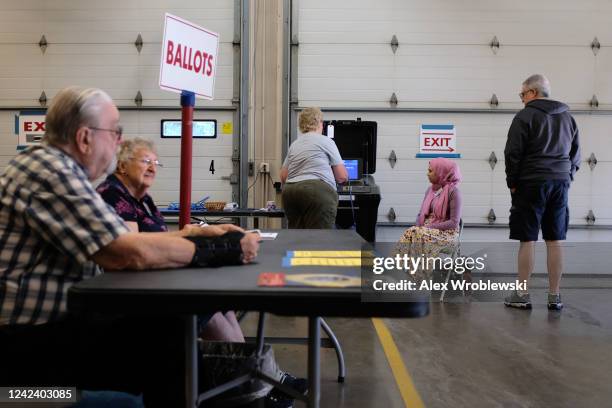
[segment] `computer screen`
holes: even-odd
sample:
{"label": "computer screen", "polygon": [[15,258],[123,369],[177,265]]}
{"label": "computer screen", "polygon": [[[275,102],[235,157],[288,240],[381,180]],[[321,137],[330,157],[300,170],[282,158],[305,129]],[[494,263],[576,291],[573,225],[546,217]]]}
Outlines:
{"label": "computer screen", "polygon": [[349,180],[360,180],[363,175],[363,168],[362,159],[343,159],[344,164],[347,170]]}

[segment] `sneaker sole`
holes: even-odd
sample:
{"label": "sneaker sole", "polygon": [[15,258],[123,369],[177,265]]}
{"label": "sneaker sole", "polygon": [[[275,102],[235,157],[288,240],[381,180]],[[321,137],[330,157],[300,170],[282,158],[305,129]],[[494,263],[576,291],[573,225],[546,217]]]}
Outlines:
{"label": "sneaker sole", "polygon": [[528,310],[533,308],[532,307],[531,303],[514,303],[504,302],[505,306],[508,307],[516,308],[520,309],[524,309]]}

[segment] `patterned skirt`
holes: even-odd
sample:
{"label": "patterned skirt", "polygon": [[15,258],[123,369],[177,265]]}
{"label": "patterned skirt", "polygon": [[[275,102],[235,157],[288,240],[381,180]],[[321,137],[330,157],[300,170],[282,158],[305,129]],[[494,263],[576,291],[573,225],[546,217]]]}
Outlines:
{"label": "patterned skirt", "polygon": [[[422,257],[423,261],[417,269],[412,272],[412,278],[416,281],[420,281],[424,279],[430,279],[436,264],[432,259],[439,258],[444,258],[453,255],[458,244],[459,229],[445,230],[434,229],[427,226],[431,223],[431,219],[425,219],[425,226],[416,226],[408,228],[403,234],[396,246],[395,253],[401,256],[405,254],[412,258]],[[433,261],[428,263],[428,259]]]}

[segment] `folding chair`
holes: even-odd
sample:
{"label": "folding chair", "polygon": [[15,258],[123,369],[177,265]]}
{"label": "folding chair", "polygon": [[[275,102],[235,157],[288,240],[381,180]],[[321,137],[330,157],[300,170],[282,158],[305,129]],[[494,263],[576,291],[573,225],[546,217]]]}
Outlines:
{"label": "folding chair", "polygon": [[[327,338],[320,338],[320,344],[322,348],[333,348],[335,351],[338,363],[338,374],[337,381],[342,384],[345,380],[346,370],[344,355],[342,348],[338,339],[333,331],[324,319],[320,318],[321,329],[327,334]],[[271,344],[295,344],[308,345],[308,338],[294,337],[266,337],[265,341]],[[247,312],[239,312],[237,316],[238,322],[243,319]],[[245,337],[245,342],[253,342],[257,339],[253,337]],[[264,313],[260,311],[260,321],[263,321],[262,316]]]}

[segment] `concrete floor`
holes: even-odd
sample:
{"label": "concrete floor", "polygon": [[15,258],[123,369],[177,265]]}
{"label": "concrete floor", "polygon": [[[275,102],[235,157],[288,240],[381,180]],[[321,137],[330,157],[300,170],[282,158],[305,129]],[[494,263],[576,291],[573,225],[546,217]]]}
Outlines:
{"label": "concrete floor", "polygon": [[[562,312],[548,312],[545,304],[547,283],[544,276],[536,276],[530,289],[534,306],[532,312],[506,308],[502,304],[503,293],[472,298],[451,293],[447,303],[432,303],[431,315],[422,319],[384,319],[400,352],[414,384],[426,407],[540,408],[612,407],[612,388],[609,383],[612,372],[612,275],[589,276],[570,274],[563,277],[562,290],[565,307]],[[336,383],[337,365],[334,350],[322,350],[322,407],[405,407],[404,403],[372,323],[370,319],[339,319],[329,318],[328,322],[342,343],[347,364],[347,378],[344,384]],[[306,346],[274,345],[275,353],[282,368],[300,376],[306,375]],[[305,336],[307,332],[306,319],[270,316],[266,328],[267,335],[288,336]],[[591,231],[574,233],[570,232],[579,242],[611,241],[611,231]],[[475,241],[505,239],[507,230],[471,231],[464,236]],[[243,322],[246,334],[254,335],[257,315],[251,312]],[[392,242],[404,229],[379,232],[378,238]],[[598,253],[591,256],[598,258],[604,256]],[[297,402],[296,407],[305,406]]]}
{"label": "concrete floor", "polygon": [[[383,319],[391,334],[417,391],[426,408],[544,408],[612,408],[612,274],[586,275],[578,270],[563,277],[562,291],[565,308],[560,312],[549,312],[546,308],[547,278],[542,274],[535,276],[530,289],[534,310],[527,311],[505,308],[502,303],[504,293],[499,293],[464,297],[450,292],[446,303],[432,302],[430,315],[421,319]],[[371,319],[346,319],[328,318],[328,322],[338,337],[343,347],[347,366],[347,375],[345,384],[337,383],[337,360],[333,349],[323,349],[321,353],[322,408],[406,408]],[[298,376],[306,376],[307,368],[306,346],[274,345],[277,360],[282,368]],[[268,336],[307,336],[307,320],[303,318],[267,317],[266,332]],[[466,228],[461,242],[505,242],[508,254],[518,245],[508,242],[506,229]],[[612,243],[612,230],[570,230],[568,237],[569,242]],[[377,239],[381,242],[396,242],[405,228],[378,228]],[[609,252],[593,251],[585,244],[580,265],[590,259],[605,265]],[[249,313],[242,323],[246,335],[254,335],[256,331],[257,313]],[[508,280],[514,275],[497,273],[493,279]],[[303,403],[296,403],[296,407],[305,407]]]}
{"label": "concrete floor", "polygon": [[[508,239],[509,233],[509,229],[504,227],[465,227],[463,233],[462,238],[462,242],[515,242]],[[597,229],[575,228],[569,228],[567,235],[567,242],[612,242],[612,229]],[[408,227],[390,226],[378,226],[376,232],[376,242],[397,242],[404,231]]]}
{"label": "concrete floor", "polygon": [[[430,316],[422,319],[383,319],[391,333],[418,392],[426,407],[498,407],[502,408],[534,407],[612,407],[612,390],[610,383],[612,368],[612,278],[600,282],[604,289],[567,289],[563,291],[566,307],[561,313],[546,310],[544,290],[531,290],[535,309],[527,311],[506,308],[499,302],[471,302],[467,299],[451,298],[451,303],[433,303]],[[327,319],[343,345],[347,365],[347,376],[345,384],[338,384],[336,359],[333,349],[322,350],[322,407],[405,407],[371,320],[367,319]],[[306,374],[306,350],[304,346],[274,345],[276,357],[283,368],[302,377]],[[307,335],[306,318],[283,318],[271,316],[265,332],[269,335],[286,336]],[[243,323],[247,332],[254,333],[256,316],[252,312]],[[574,285],[590,285],[594,283],[574,280]]]}

